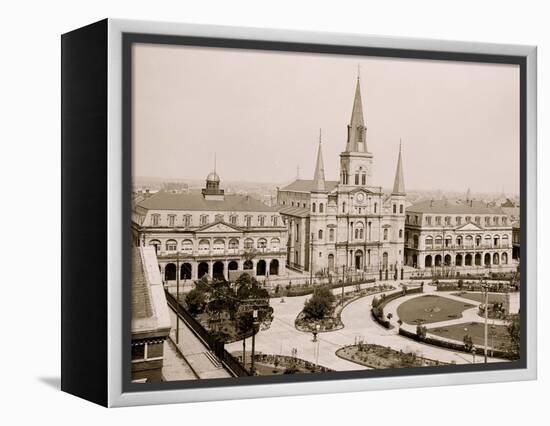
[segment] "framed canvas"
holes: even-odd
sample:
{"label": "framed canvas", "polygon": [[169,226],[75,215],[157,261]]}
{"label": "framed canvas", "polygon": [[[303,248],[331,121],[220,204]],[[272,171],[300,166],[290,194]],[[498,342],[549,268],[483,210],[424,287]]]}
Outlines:
{"label": "framed canvas", "polygon": [[118,406],[536,379],[536,47],[105,19],[62,36],[62,390],[106,406]]}

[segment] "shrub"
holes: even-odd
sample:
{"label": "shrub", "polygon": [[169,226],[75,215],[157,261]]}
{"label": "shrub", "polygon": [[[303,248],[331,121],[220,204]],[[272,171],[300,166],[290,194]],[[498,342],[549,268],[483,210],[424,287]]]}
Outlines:
{"label": "shrub", "polygon": [[196,289],[192,289],[186,296],[185,301],[189,311],[193,315],[203,312],[206,305],[206,296],[203,291]]}
{"label": "shrub", "polygon": [[423,339],[426,337],[427,329],[426,327],[420,324],[418,324],[416,328],[416,334],[419,339]]}
{"label": "shrub", "polygon": [[310,319],[319,320],[324,318],[332,312],[333,308],[333,304],[335,300],[335,297],[332,293],[329,288],[325,287],[318,287],[314,292],[311,298],[306,301],[303,309],[304,315],[306,319]]}

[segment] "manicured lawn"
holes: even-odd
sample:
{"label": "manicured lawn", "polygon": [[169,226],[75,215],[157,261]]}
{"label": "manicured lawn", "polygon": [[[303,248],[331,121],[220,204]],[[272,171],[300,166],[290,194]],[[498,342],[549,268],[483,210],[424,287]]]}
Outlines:
{"label": "manicured lawn", "polygon": [[[482,348],[484,344],[484,324],[475,322],[476,323],[463,323],[442,327],[437,327],[426,330],[428,333],[462,342],[465,334],[471,335],[474,344],[478,349]],[[503,325],[496,325],[492,326],[489,322],[488,331],[488,346],[493,345],[494,349],[506,349],[510,343],[509,335],[507,331],[507,327]]]}
{"label": "manicured lawn", "polygon": [[[480,303],[485,303],[485,297],[483,293],[473,292],[468,292],[466,293],[452,293],[453,295]],[[505,302],[505,294],[499,293],[489,293],[488,299],[489,303],[501,303]]]}
{"label": "manicured lawn", "polygon": [[434,295],[425,295],[407,301],[398,306],[397,311],[398,317],[404,322],[412,325],[422,323],[426,324],[454,319],[462,317],[462,312],[467,309],[474,307],[474,305],[463,303],[457,301]]}

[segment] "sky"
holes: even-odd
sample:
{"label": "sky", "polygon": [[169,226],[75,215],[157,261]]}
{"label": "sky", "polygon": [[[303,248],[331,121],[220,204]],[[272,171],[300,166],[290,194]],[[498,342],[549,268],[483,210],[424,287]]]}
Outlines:
{"label": "sky", "polygon": [[373,185],[392,188],[400,139],[402,143],[405,187],[412,190],[440,190],[458,191],[519,193],[519,66],[319,54],[313,54],[140,44],[134,46],[133,81],[133,174],[140,177],[163,177],[169,179],[203,179],[214,167],[215,156],[217,171],[223,181],[269,182],[286,184],[295,178],[299,166],[301,179],[312,179],[321,127],[326,180],[337,180],[339,173],[339,155],[345,148],[347,125],[350,120],[358,71],[360,76],[364,116],[367,128],[367,149],[374,154]]}

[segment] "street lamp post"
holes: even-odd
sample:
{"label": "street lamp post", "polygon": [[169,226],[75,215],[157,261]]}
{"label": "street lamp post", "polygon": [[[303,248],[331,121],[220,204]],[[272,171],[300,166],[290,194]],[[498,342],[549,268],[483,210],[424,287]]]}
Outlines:
{"label": "street lamp post", "polygon": [[345,272],[345,265],[342,265],[342,283],[341,294],[342,306],[344,302],[344,294],[345,280],[344,276]]}
{"label": "street lamp post", "polygon": [[482,286],[484,290],[485,299],[484,320],[484,362],[487,363],[488,341],[488,284],[483,282]]}
{"label": "street lamp post", "polygon": [[313,339],[312,341],[314,345],[313,350],[314,348],[315,365],[317,369],[318,367],[319,347],[319,343],[318,334],[320,329],[320,325],[316,323],[314,330],[312,331],[313,335]]}
{"label": "street lamp post", "polygon": [[179,295],[179,288],[180,280],[179,273],[180,275],[179,256],[179,250],[176,254],[176,280],[177,284],[176,293],[176,302],[177,300],[176,307],[176,344],[179,344],[179,308],[180,304]]}
{"label": "street lamp post", "polygon": [[254,375],[255,369],[254,363],[255,359],[255,339],[256,329],[258,314],[258,310],[254,308],[253,313],[253,327],[252,340],[251,361],[251,366],[250,371],[251,375]]}

